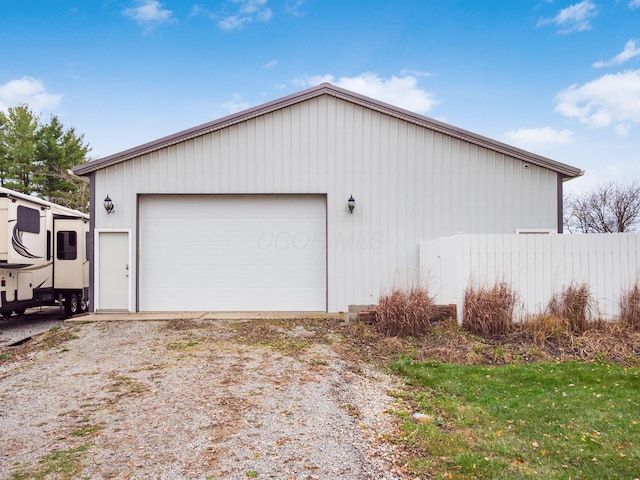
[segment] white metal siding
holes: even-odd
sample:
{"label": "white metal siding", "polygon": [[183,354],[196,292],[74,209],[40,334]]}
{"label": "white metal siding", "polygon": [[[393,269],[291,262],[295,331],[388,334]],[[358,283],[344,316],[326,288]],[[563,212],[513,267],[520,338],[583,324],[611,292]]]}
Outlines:
{"label": "white metal siding", "polygon": [[325,202],[322,196],[184,195],[151,196],[140,198],[140,241],[139,254],[140,276],[140,310],[145,311],[253,311],[257,310],[326,311],[326,255]]}
{"label": "white metal siding", "polygon": [[515,315],[521,319],[524,315],[544,313],[552,296],[560,293],[566,286],[587,283],[595,301],[596,313],[604,318],[612,318],[619,314],[619,303],[622,293],[632,287],[640,278],[640,234],[589,234],[585,235],[457,235],[420,244],[420,262],[424,276],[436,287],[437,301],[441,303],[456,303],[461,321],[465,288],[470,285],[478,287],[490,286],[497,282],[506,282],[519,294]]}
{"label": "white metal siding", "polygon": [[[324,95],[96,172],[95,191],[99,203],[108,192],[116,207],[116,213],[107,216],[102,208],[96,208],[96,226],[136,228],[136,193],[259,194],[326,194],[328,259],[328,307],[330,311],[345,310],[349,304],[376,302],[382,290],[418,278],[418,242],[462,232],[481,233],[513,233],[516,228],[557,228],[557,173],[534,165],[526,170],[520,161],[331,96]],[[351,194],[358,203],[353,214],[347,213],[345,205]]]}

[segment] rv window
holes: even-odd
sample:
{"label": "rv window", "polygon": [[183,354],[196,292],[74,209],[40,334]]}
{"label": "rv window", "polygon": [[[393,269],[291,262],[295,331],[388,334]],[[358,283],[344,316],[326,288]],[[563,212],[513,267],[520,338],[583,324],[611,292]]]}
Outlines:
{"label": "rv window", "polygon": [[62,260],[75,260],[77,257],[77,233],[74,231],[58,231],[56,238],[56,251],[57,259]]}
{"label": "rv window", "polygon": [[38,210],[26,207],[19,205],[17,208],[17,227],[18,231],[31,233],[38,234],[40,231],[40,215]]}
{"label": "rv window", "polygon": [[47,261],[51,260],[52,254],[51,242],[52,238],[51,231],[49,230],[47,230]]}

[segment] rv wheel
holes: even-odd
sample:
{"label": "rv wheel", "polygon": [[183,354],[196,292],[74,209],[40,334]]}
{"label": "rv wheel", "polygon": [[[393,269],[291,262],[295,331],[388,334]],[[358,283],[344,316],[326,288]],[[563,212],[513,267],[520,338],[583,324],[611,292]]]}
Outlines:
{"label": "rv wheel", "polygon": [[78,298],[75,294],[71,294],[66,296],[64,302],[65,313],[69,318],[78,312],[79,306]]}
{"label": "rv wheel", "polygon": [[12,311],[0,311],[0,315],[5,319],[7,319],[11,317]]}
{"label": "rv wheel", "polygon": [[23,315],[25,313],[26,309],[27,308],[18,308],[20,309],[16,309],[13,311],[17,314],[15,315]]}

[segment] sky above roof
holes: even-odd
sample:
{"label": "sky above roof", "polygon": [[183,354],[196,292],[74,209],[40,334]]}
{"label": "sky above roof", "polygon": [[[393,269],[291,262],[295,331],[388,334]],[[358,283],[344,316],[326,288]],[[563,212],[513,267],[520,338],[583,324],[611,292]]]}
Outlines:
{"label": "sky above roof", "polygon": [[449,0],[445,1],[401,0],[234,0],[185,2],[176,0],[33,1],[3,0],[0,4],[0,110],[26,103],[45,120],[56,114],[66,127],[74,127],[92,148],[91,158],[100,158],[324,82],[328,82],[585,170],[585,176],[566,183],[568,192],[581,192],[603,181],[640,180],[640,0],[517,0]]}

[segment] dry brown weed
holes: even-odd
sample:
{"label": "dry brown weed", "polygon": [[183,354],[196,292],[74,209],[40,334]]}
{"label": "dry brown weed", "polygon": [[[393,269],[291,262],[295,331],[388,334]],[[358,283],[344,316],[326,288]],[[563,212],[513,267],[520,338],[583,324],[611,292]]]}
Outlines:
{"label": "dry brown weed", "polygon": [[471,286],[465,289],[463,323],[463,327],[473,333],[487,337],[504,334],[511,330],[513,322],[513,311],[516,299],[516,293],[505,282],[495,284],[491,287],[479,288]]}
{"label": "dry brown weed", "polygon": [[548,309],[551,316],[560,317],[567,320],[572,330],[577,333],[583,332],[587,329],[592,318],[593,306],[593,299],[588,285],[584,283],[576,285],[572,284],[564,288],[560,294],[555,294],[549,302]]}
{"label": "dry brown weed", "polygon": [[381,295],[376,313],[376,327],[379,332],[387,336],[421,336],[426,334],[437,313],[433,299],[429,294],[426,288],[414,287],[406,291],[397,289],[386,295]]}
{"label": "dry brown weed", "polygon": [[620,304],[620,316],[622,321],[635,330],[640,330],[640,286],[637,282],[632,288],[622,294]]}

